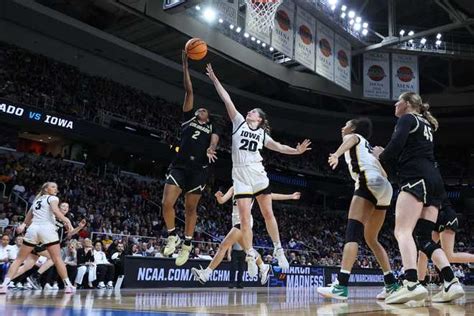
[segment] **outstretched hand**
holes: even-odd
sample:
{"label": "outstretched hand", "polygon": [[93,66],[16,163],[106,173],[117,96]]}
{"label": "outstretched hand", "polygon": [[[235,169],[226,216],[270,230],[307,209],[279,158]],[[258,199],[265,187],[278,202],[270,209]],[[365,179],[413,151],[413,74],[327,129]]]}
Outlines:
{"label": "outstretched hand", "polygon": [[298,154],[301,154],[307,151],[312,149],[313,148],[309,147],[311,145],[311,141],[309,139],[305,139],[302,143],[298,143],[296,147]]}
{"label": "outstretched hand", "polygon": [[217,152],[216,150],[209,147],[207,150],[206,154],[208,158],[209,162],[209,163],[213,163],[218,159],[217,156]]}
{"label": "outstretched hand", "polygon": [[218,80],[214,72],[211,64],[209,64],[211,63],[207,64],[206,69],[206,73],[207,75],[213,82]]}
{"label": "outstretched hand", "polygon": [[294,200],[299,200],[301,196],[301,192],[295,192],[291,194],[291,198]]}
{"label": "outstretched hand", "polygon": [[332,152],[329,156],[328,161],[329,164],[333,170],[335,170],[337,166],[339,161],[339,157],[333,153]]}

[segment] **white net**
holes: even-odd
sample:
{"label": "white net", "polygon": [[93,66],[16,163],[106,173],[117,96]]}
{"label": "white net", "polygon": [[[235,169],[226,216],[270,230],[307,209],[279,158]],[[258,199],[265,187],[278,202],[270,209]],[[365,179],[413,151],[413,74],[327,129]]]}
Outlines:
{"label": "white net", "polygon": [[245,0],[247,7],[248,12],[247,19],[248,19],[247,24],[250,29],[255,29],[259,30],[263,32],[268,32],[274,25],[274,19],[277,9],[284,0]]}

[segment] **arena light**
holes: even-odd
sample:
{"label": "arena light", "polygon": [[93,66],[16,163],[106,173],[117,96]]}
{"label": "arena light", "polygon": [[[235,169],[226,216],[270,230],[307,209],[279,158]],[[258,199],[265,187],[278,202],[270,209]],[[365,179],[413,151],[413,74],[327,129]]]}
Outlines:
{"label": "arena light", "polygon": [[439,40],[442,38],[442,34],[440,33],[439,32],[436,36],[436,39]]}
{"label": "arena light", "polygon": [[356,23],[361,23],[362,20],[360,16],[359,16],[355,18]]}
{"label": "arena light", "polygon": [[196,5],[195,8],[198,12],[199,11],[201,10],[201,7],[198,5]]}
{"label": "arena light", "polygon": [[328,0],[328,4],[332,6],[333,6],[337,5],[338,0]]}
{"label": "arena light", "polygon": [[331,8],[332,11],[335,11],[336,7],[336,5],[332,5]]}
{"label": "arena light", "polygon": [[230,24],[229,27],[232,31],[233,30],[235,26],[232,24]]}
{"label": "arena light", "polygon": [[366,22],[365,21],[362,25],[363,28],[366,29],[368,28],[368,23]]}
{"label": "arena light", "polygon": [[347,6],[346,5],[342,5],[341,7],[341,11],[344,12],[347,10]]}
{"label": "arena light", "polygon": [[410,39],[408,42],[411,44],[413,44],[414,40],[413,42],[413,39]]}
{"label": "arena light", "polygon": [[271,47],[268,49],[272,52],[275,50],[273,49],[275,48]]}
{"label": "arena light", "polygon": [[400,36],[404,36],[405,32],[404,28],[403,30],[402,28],[399,33]]}
{"label": "arena light", "polygon": [[414,35],[414,31],[410,30],[408,34],[408,36],[413,36]]}
{"label": "arena light", "polygon": [[236,30],[237,33],[240,33],[242,29],[240,28],[242,27],[237,27]]}
{"label": "arena light", "polygon": [[346,13],[344,12],[342,12],[340,16],[343,20],[346,16]]}
{"label": "arena light", "polygon": [[349,22],[349,23],[351,26],[355,23],[354,19],[351,19]]}
{"label": "arena light", "polygon": [[221,18],[219,18],[218,22],[221,24],[225,21]]}
{"label": "arena light", "polygon": [[362,31],[362,35],[365,36],[368,34],[368,29],[363,29]]}
{"label": "arena light", "polygon": [[264,47],[266,47],[266,43],[263,43],[262,41],[262,47],[266,48]]}
{"label": "arena light", "polygon": [[350,12],[349,10],[348,17],[352,19],[355,17],[355,12],[351,10]]}
{"label": "arena light", "polygon": [[441,46],[442,41],[438,39],[435,43],[435,44],[437,47]]}
{"label": "arena light", "polygon": [[204,19],[205,20],[210,23],[214,21],[216,19],[217,13],[214,9],[208,7],[204,10],[202,15]]}
{"label": "arena light", "polygon": [[355,23],[354,26],[354,30],[356,31],[360,31],[361,29],[361,24],[359,23]]}
{"label": "arena light", "polygon": [[256,39],[253,35],[251,38],[251,41],[255,41]]}
{"label": "arena light", "polygon": [[255,41],[258,43],[256,44],[261,44],[261,41],[259,40]]}
{"label": "arena light", "polygon": [[245,38],[248,38],[250,36],[249,33],[245,32],[244,35]]}

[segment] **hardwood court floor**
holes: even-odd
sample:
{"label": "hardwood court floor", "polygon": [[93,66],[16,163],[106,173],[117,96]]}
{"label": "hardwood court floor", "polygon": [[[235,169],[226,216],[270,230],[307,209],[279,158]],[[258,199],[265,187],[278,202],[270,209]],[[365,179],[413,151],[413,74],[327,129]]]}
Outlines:
{"label": "hardwood court floor", "polygon": [[330,315],[345,315],[349,314],[368,315],[447,315],[455,316],[474,315],[474,287],[465,287],[466,296],[452,304],[432,304],[428,302],[419,306],[399,305],[387,305],[373,299],[381,288],[353,287],[350,293],[352,298],[346,303],[325,300],[319,297],[314,288],[253,288],[237,290],[230,290],[225,288],[209,289],[203,288],[191,289],[123,290],[119,291],[109,290],[82,290],[72,295],[65,294],[61,291],[50,292],[32,291],[12,291],[5,295],[0,296],[0,315],[11,316],[65,316],[88,315],[94,316],[137,315],[143,316],[172,315]]}

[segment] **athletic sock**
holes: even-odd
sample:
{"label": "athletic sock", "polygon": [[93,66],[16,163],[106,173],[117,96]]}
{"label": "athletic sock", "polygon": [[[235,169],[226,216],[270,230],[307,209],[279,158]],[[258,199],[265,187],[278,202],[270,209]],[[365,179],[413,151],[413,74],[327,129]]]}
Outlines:
{"label": "athletic sock", "polygon": [[404,271],[406,272],[405,273],[406,279],[407,281],[416,283],[418,279],[417,276],[417,270],[415,269],[408,269]]}
{"label": "athletic sock", "polygon": [[63,280],[63,282],[66,288],[68,286],[72,286],[72,285],[69,279],[69,278],[67,278]]}
{"label": "athletic sock", "polygon": [[338,274],[338,278],[337,278],[339,285],[347,287],[349,282],[350,275],[350,271],[342,270],[342,268]]}
{"label": "athletic sock", "polygon": [[259,264],[257,264],[260,269],[263,268],[264,264],[263,261]]}
{"label": "athletic sock", "polygon": [[11,279],[7,277],[5,277],[3,283],[2,284],[3,286],[7,286],[11,281]]}
{"label": "athletic sock", "polygon": [[185,238],[184,245],[189,246],[191,246],[192,240],[192,236],[185,236]]}
{"label": "athletic sock", "polygon": [[450,266],[447,266],[441,269],[441,273],[440,275],[442,276],[445,285],[449,284],[454,278],[454,274]]}
{"label": "athletic sock", "polygon": [[212,269],[208,267],[208,269],[207,267],[204,271],[207,275],[211,275],[213,271],[213,269]]}
{"label": "athletic sock", "polygon": [[397,282],[395,277],[392,271],[386,271],[388,272],[384,272],[384,281],[385,285],[389,285],[394,284]]}
{"label": "athletic sock", "polygon": [[177,236],[176,230],[175,226],[174,228],[168,230],[168,237],[171,236]]}
{"label": "athletic sock", "polygon": [[273,242],[274,248],[275,249],[277,249],[282,248],[281,243],[280,241],[275,241],[277,242]]}

